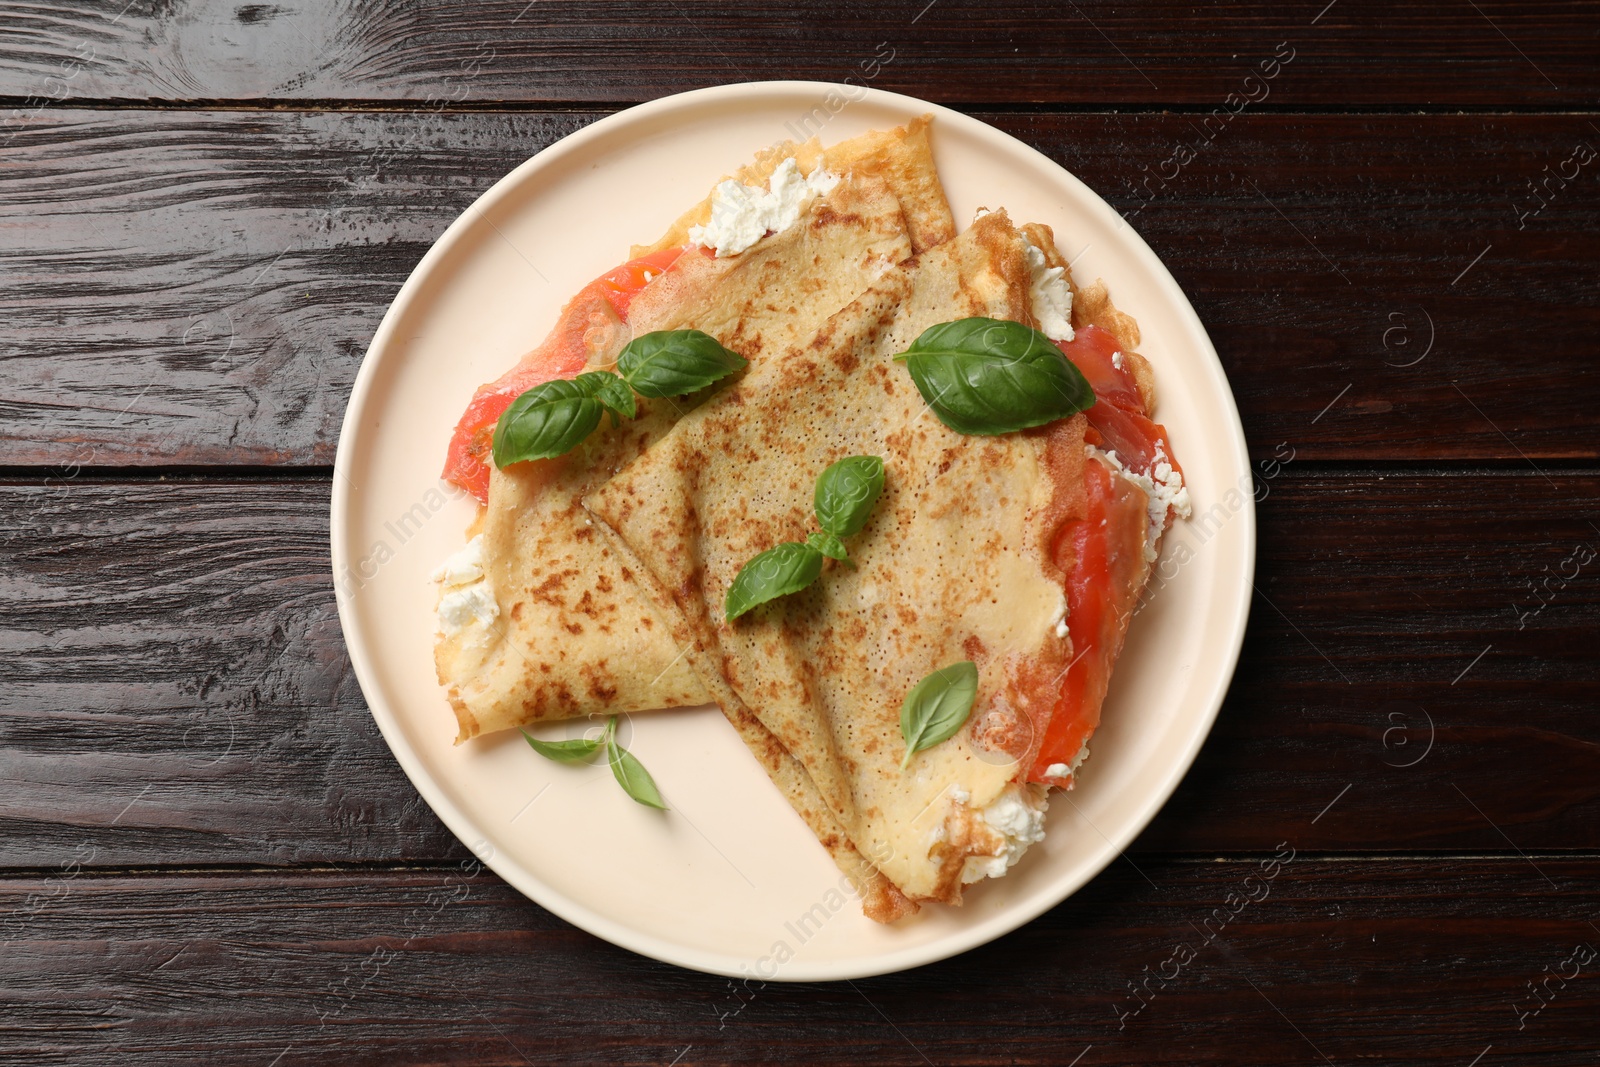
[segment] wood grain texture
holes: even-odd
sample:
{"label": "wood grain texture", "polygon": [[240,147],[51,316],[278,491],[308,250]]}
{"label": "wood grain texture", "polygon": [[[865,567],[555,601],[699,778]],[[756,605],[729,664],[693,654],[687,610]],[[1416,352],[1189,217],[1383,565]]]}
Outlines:
{"label": "wood grain texture", "polygon": [[1103,1065],[1382,1063],[1462,1067],[1492,1047],[1483,1064],[1592,1064],[1599,996],[1594,859],[1462,858],[1378,863],[1313,856],[1289,843],[1275,855],[1216,863],[1118,862],[1072,898],[1021,930],[955,959],[889,977],[802,986],[700,975],[640,958],[569,927],[489,876],[460,871],[100,876],[63,871],[0,880],[0,911],[8,937],[0,1049],[9,1062],[70,1065],[391,1063],[560,1064],[1054,1064]]}
{"label": "wood grain texture", "polygon": [[[1140,851],[1204,853],[1268,849],[1288,838],[1304,849],[1415,850],[1600,848],[1600,668],[1592,653],[1600,616],[1600,534],[1591,524],[1600,475],[1325,475],[1303,478],[1293,464],[1263,481],[1257,596],[1239,670],[1214,732],[1176,797],[1135,846]],[[8,606],[0,653],[0,864],[47,868],[64,849],[94,848],[97,864],[258,864],[439,860],[465,855],[405,781],[372,723],[346,661],[334,610],[327,552],[328,485],[318,482],[108,482],[80,479],[0,486],[0,587]],[[1175,531],[1167,565],[1183,543],[1197,557],[1223,517]]]}
{"label": "wood grain texture", "polygon": [[67,844],[95,849],[101,862],[294,863],[450,854],[457,845],[406,781],[367,712],[343,648],[332,593],[327,534],[328,487],[322,483],[90,484],[65,477],[28,488],[7,487],[0,583],[9,610],[0,632],[0,778],[0,863],[31,864]]}
{"label": "wood grain texture", "polygon": [[1595,40],[1600,8],[1588,0],[1464,5],[1435,0],[1308,2],[1072,4],[906,0],[866,6],[825,3],[740,7],[699,0],[597,2],[505,0],[468,5],[439,0],[287,0],[270,4],[206,3],[200,0],[81,0],[49,4],[11,0],[0,5],[0,95],[43,100],[372,100],[416,103],[517,102],[631,103],[713,84],[771,78],[849,79],[944,102],[1216,106],[1280,42],[1291,42],[1308,60],[1271,98],[1287,106],[1416,105],[1589,106],[1600,90]]}
{"label": "wood grain texture", "polygon": [[[1590,425],[1600,391],[1593,355],[1600,305],[1592,280],[1600,270],[1600,160],[1580,167],[1571,182],[1555,177],[1581,141],[1600,150],[1600,132],[1580,116],[1306,116],[1245,111],[1224,125],[1195,114],[982,115],[1063,163],[1122,210],[1172,270],[1211,332],[1237,394],[1254,452],[1267,460],[1285,443],[1307,460],[1587,459],[1600,453]],[[0,178],[0,367],[0,465],[328,465],[358,361],[395,291],[435,238],[482,191],[527,156],[598,117],[593,113],[403,115],[375,113],[72,111],[41,114],[10,143]]]}
{"label": "wood grain texture", "polygon": [[[48,1064],[601,1063],[1437,1064],[1593,1064],[1600,1044],[1600,721],[1600,440],[1595,433],[1600,260],[1600,1],[1023,2],[733,6],[694,0],[273,0],[0,0],[0,663],[0,1061]],[[1120,210],[1169,267],[1210,331],[1237,395],[1255,462],[1260,529],[1255,601],[1239,668],[1213,734],[1171,801],[1122,858],[1065,903],[1010,935],[949,962],[850,984],[741,983],[656,964],[573,929],[482,870],[413,791],[375,727],[344,653],[328,571],[328,467],[360,357],[399,286],[447,225],[493,182],[533,153],[622,106],[712,84],[780,77],[847,79],[962,107],[1057,159]],[[1202,556],[1222,513],[1180,527],[1150,596],[1160,598],[1179,544]]]}
{"label": "wood grain texture", "polygon": [[149,113],[81,113],[67,125],[31,129],[14,144],[0,184],[8,313],[0,322],[0,357],[6,370],[0,428],[5,462],[106,466],[124,464],[331,464],[340,420],[360,358],[395,292],[432,242],[475,197],[518,162],[591,119],[568,116],[497,117],[489,125],[452,118],[381,115],[212,113],[174,118]]}

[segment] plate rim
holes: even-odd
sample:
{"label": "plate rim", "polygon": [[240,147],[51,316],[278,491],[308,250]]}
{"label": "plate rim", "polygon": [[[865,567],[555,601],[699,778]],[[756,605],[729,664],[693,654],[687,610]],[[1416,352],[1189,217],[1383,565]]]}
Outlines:
{"label": "plate rim", "polygon": [[[470,203],[434,241],[396,293],[362,357],[338,432],[330,508],[331,566],[342,639],[365,702],[394,758],[433,813],[481,862],[523,896],[567,922],[629,951],[680,967],[733,978],[750,978],[750,961],[721,952],[690,948],[613,920],[559,891],[511,856],[498,853],[470,816],[456,807],[423,764],[387,703],[371,696],[381,692],[340,576],[349,570],[343,546],[348,531],[352,485],[345,475],[367,401],[396,329],[426,278],[484,215],[534,173],[555,164],[615,130],[678,109],[723,104],[742,97],[793,96],[821,100],[832,91],[852,103],[871,102],[893,110],[933,114],[937,125],[1007,140],[1076,189],[1096,214],[1122,231],[1134,257],[1141,260],[1221,385],[1229,419],[1227,440],[1231,457],[1246,474],[1253,470],[1237,402],[1216,349],[1191,302],[1161,260],[1129,221],[1071,172],[1029,144],[977,118],[920,98],[861,85],[805,80],[772,80],[729,83],[665,96],[610,114],[548,145],[506,173]],[[1236,621],[1212,691],[1204,696],[1205,713],[1195,719],[1192,740],[1169,766],[1158,788],[1150,789],[1122,830],[1102,839],[1100,849],[1054,892],[1010,906],[984,921],[934,941],[872,956],[838,961],[791,961],[766,981],[809,982],[871,977],[933,963],[969,951],[1018,929],[1067,899],[1100,874],[1149,825],[1188,773],[1214,726],[1238,665],[1251,608],[1257,545],[1255,498],[1251,493],[1233,519],[1242,519],[1242,572],[1249,578],[1231,593],[1222,589],[1214,602]]]}

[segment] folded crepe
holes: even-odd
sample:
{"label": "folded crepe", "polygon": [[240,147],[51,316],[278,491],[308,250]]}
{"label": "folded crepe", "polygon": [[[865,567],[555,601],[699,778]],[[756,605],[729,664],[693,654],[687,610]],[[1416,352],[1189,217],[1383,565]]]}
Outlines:
{"label": "folded crepe", "polygon": [[[823,150],[817,142],[783,144],[764,152],[672,227],[657,244],[634,250],[640,259],[588,287],[568,305],[550,338],[501,381],[479,391],[494,416],[517,394],[544,380],[611,366],[630,337],[657,330],[702,329],[757,366],[803,340],[893,265],[954,235],[955,226],[935,173],[924,119],[885,133],[872,133]],[[440,567],[440,630],[435,649],[436,669],[458,719],[459,739],[538,721],[705,704],[711,699],[657,610],[635,583],[635,572],[598,533],[579,504],[582,497],[647,449],[699,401],[694,397],[639,401],[640,417],[617,428],[604,425],[567,456],[487,471],[487,502],[466,549]],[[713,209],[746,197],[776,199],[780,185],[801,199],[794,222],[733,252],[713,234]],[[448,476],[468,486],[473,462],[453,449]],[[643,288],[618,301],[615,279],[626,272]],[[482,477],[485,414],[479,410],[477,476]],[[694,237],[714,247],[674,253]]]}
{"label": "folded crepe", "polygon": [[[672,641],[840,866],[857,877],[868,916],[890,922],[927,901],[960,903],[963,883],[1003,873],[1041,833],[1047,785],[1068,785],[1081,757],[1038,765],[1055,725],[1054,745],[1074,744],[1094,726],[1051,724],[1064,687],[1087,658],[1110,669],[1167,519],[1166,485],[1148,491],[1095,445],[1107,443],[1084,413],[1033,431],[990,437],[962,436],[937,421],[896,356],[934,324],[976,315],[1039,325],[1035,281],[1070,280],[1046,227],[1017,228],[997,212],[983,216],[964,234],[888,272],[801,348],[752,368],[742,381],[711,399],[584,501],[660,608]],[[729,623],[722,612],[726,591],[746,561],[781,542],[803,540],[811,529],[814,478],[828,465],[848,455],[882,456],[886,485],[866,527],[848,542],[854,568],[829,561],[820,580]],[[967,659],[977,664],[980,688],[970,718],[955,736],[903,762],[900,709],[907,692],[934,671]],[[1098,288],[1079,293],[1072,321],[1111,338],[1115,381],[1148,403],[1149,370],[1131,350],[1137,336]],[[1071,579],[1093,553],[1114,591],[1078,649],[1067,615]]]}

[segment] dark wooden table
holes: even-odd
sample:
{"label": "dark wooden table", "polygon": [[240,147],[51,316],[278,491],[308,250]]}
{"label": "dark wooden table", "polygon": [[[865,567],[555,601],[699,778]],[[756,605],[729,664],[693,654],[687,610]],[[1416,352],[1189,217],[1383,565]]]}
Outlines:
{"label": "dark wooden table", "polygon": [[[688,0],[457,4],[447,0],[0,0],[0,530],[0,650],[0,1062],[74,1064],[525,1063],[1594,1064],[1600,1057],[1600,375],[1600,3],[1491,0],[1025,4],[1010,0],[731,6]],[[697,86],[767,77],[851,78],[968,110],[1056,158],[1129,216],[1191,296],[1232,378],[1257,465],[1261,528],[1256,601],[1240,667],[1215,731],[1178,794],[1124,858],[1053,912],[997,942],[937,966],[855,983],[748,986],[651,962],[567,926],[478,868],[414,793],[379,737],[348,667],[333,607],[326,520],[338,423],[364,348],[398,286],[442,229],[496,178],[545,145],[618,108]],[[1292,856],[1268,883],[1245,880],[1272,855]]]}

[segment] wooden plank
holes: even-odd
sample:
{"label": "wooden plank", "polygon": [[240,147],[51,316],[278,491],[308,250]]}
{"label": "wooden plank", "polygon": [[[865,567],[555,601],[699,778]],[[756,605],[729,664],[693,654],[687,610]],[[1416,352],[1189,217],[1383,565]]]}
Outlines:
{"label": "wooden plank", "polygon": [[1295,1064],[1369,1062],[1440,1065],[1593,1063],[1593,1021],[1600,1005],[1592,887],[1600,873],[1596,858],[1496,858],[1374,862],[1313,857],[1290,841],[1273,853],[1226,862],[1117,864],[1063,904],[1002,940],[913,972],[843,983],[796,985],[702,975],[640,958],[567,926],[490,876],[451,871],[95,876],[64,867],[46,875],[0,879],[7,942],[0,1052],[7,1060],[85,1066],[144,1060],[166,1064],[444,1063],[683,1064],[760,1063]]}
{"label": "wooden plank", "polygon": [[[1468,472],[1433,478],[1361,474],[1290,477],[1291,468],[1262,484],[1255,600],[1238,674],[1214,732],[1173,800],[1138,843],[1141,848],[1265,847],[1303,825],[1318,849],[1562,848],[1600,845],[1600,730],[1585,724],[1600,694],[1600,674],[1589,651],[1600,614],[1600,533],[1593,522],[1595,478]],[[1197,541],[1210,522],[1191,523],[1185,534]]]}
{"label": "wooden plank", "polygon": [[1301,107],[1379,105],[1588,107],[1600,92],[1594,40],[1600,10],[1591,2],[1487,3],[1467,7],[1438,0],[1351,0],[1285,5],[1260,0],[1228,3],[1040,4],[1011,0],[982,5],[903,0],[864,7],[814,2],[744,10],[700,0],[607,2],[502,0],[466,5],[436,0],[399,6],[374,0],[233,5],[143,0],[79,0],[49,5],[9,0],[0,7],[0,94],[24,100],[360,100],[413,102],[630,103],[714,84],[770,78],[846,79],[945,102],[1220,106],[1228,92],[1261,91],[1240,83],[1282,44],[1305,58],[1271,93],[1272,102]]}
{"label": "wooden plank", "polygon": [[[1600,396],[1592,349],[1600,303],[1590,279],[1600,272],[1600,210],[1590,161],[1565,185],[1556,175],[1581,140],[1600,149],[1600,133],[1575,116],[1307,116],[1246,112],[1222,127],[1201,116],[1139,114],[991,115],[987,118],[1064,163],[1130,217],[1192,298],[1223,356],[1258,458],[1291,446],[1306,460],[1594,459],[1600,443],[1583,431]],[[591,113],[403,115],[366,113],[52,112],[15,137],[0,175],[0,261],[8,283],[0,293],[0,465],[242,464],[328,465],[358,359],[395,291],[432,241],[475,196],[528,155],[597,117]],[[1181,145],[1196,156],[1174,172]]]}
{"label": "wooden plank", "polygon": [[80,113],[71,121],[18,136],[0,185],[0,227],[9,235],[3,261],[9,294],[0,340],[7,375],[0,404],[0,454],[7,463],[116,464],[330,464],[353,374],[391,298],[428,247],[477,195],[524,158],[593,118],[565,115],[437,119],[390,115],[214,113],[173,116],[148,112],[135,115]]}
{"label": "wooden plank", "polygon": [[[1143,851],[1204,853],[1268,849],[1290,837],[1303,849],[1417,850],[1600,848],[1600,669],[1592,650],[1600,615],[1600,532],[1590,525],[1600,475],[1327,475],[1304,477],[1293,463],[1263,484],[1257,597],[1240,667],[1214,733],[1179,792],[1136,846]],[[325,534],[329,486],[322,482],[105,482],[83,477],[61,483],[0,485],[0,588],[8,606],[0,651],[0,864],[47,867],[62,848],[93,847],[100,863],[258,863],[440,860],[465,854],[415,796],[374,728],[347,665],[334,612]],[[1176,531],[1168,560],[1199,556],[1224,515]]]}
{"label": "wooden plank", "polygon": [[417,796],[377,733],[344,653],[333,600],[326,525],[329,490],[327,484],[261,483],[251,485],[93,484],[67,479],[26,488],[6,487],[5,558],[0,574],[9,613],[0,635],[5,683],[0,702],[0,776],[9,782],[0,804],[0,863],[29,863],[66,840],[96,849],[103,862],[296,863],[449,854],[458,846]]}

